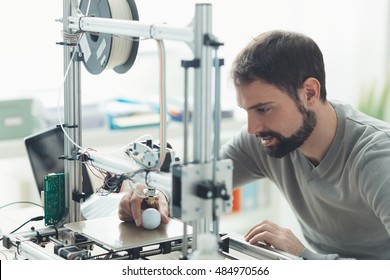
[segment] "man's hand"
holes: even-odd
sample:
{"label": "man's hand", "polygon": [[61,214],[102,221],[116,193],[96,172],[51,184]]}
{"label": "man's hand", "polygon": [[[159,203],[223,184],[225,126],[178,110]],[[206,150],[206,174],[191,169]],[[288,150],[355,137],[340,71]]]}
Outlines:
{"label": "man's hand", "polygon": [[256,244],[259,242],[264,242],[267,246],[272,246],[276,249],[289,253],[296,256],[300,256],[301,253],[305,247],[291,231],[290,229],[284,228],[277,225],[269,221],[263,221],[251,228],[245,235],[245,240],[251,244]]}
{"label": "man's hand", "polygon": [[[132,189],[128,189],[122,198],[119,204],[118,212],[118,216],[120,220],[125,221],[134,221],[137,227],[142,226],[142,212],[141,205],[144,199],[143,192],[146,186],[142,184],[137,184],[134,190]],[[164,195],[160,191],[158,194],[159,198],[157,203],[156,208],[161,214],[161,222],[166,225],[169,221],[169,214],[168,203]]]}

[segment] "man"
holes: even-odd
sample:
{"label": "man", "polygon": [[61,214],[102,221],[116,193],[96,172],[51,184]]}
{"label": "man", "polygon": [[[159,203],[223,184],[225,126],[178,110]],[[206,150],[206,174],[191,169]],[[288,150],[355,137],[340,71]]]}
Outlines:
{"label": "man", "polygon": [[[327,259],[346,258],[369,259],[390,259],[390,144],[390,125],[369,117],[344,104],[326,100],[325,73],[322,53],[314,41],[304,35],[291,32],[274,31],[261,34],[248,44],[237,56],[232,67],[232,77],[236,90],[238,105],[247,112],[248,126],[221,148],[221,158],[231,158],[234,164],[233,183],[237,187],[256,179],[268,177],[280,188],[296,215],[306,240],[316,253],[305,247],[292,232],[269,221],[260,222],[251,228],[244,237],[251,243],[263,242],[276,248],[307,259]],[[119,216],[122,220],[130,220],[134,217],[139,218],[141,210],[136,206],[134,194],[128,192],[120,203]],[[163,222],[167,222],[167,207],[162,204],[161,209]]]}

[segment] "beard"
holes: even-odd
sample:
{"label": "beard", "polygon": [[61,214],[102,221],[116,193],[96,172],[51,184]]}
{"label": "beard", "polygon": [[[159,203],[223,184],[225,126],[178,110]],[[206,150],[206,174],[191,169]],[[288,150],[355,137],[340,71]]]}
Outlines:
{"label": "beard", "polygon": [[286,137],[277,132],[273,131],[269,131],[261,132],[256,133],[256,138],[260,138],[273,137],[277,140],[275,145],[271,146],[264,147],[266,153],[272,157],[281,158],[302,146],[311,134],[317,124],[317,120],[316,115],[313,111],[305,109],[302,104],[298,104],[297,107],[303,118],[303,123],[293,135],[289,137]]}

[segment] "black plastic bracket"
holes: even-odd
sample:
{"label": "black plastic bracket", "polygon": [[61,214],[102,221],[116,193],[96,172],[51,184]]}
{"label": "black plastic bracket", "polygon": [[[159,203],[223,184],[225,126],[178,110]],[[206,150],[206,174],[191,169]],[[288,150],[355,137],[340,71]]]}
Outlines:
{"label": "black plastic bracket", "polygon": [[85,201],[87,196],[86,195],[85,193],[73,192],[72,193],[72,200],[77,202],[80,203],[81,201]]}
{"label": "black plastic bracket", "polygon": [[199,68],[200,66],[200,59],[195,59],[191,60],[182,60],[181,62],[181,66],[184,68]]}
{"label": "black plastic bracket", "polygon": [[219,46],[225,45],[221,42],[219,42],[215,36],[211,34],[205,34],[204,37],[204,45],[209,46],[216,48],[221,47]]}
{"label": "black plastic bracket", "polygon": [[215,183],[211,180],[203,180],[196,188],[196,195],[201,198],[208,199],[212,199],[221,198],[225,200],[229,200],[230,196],[227,191],[226,187],[224,183]]}

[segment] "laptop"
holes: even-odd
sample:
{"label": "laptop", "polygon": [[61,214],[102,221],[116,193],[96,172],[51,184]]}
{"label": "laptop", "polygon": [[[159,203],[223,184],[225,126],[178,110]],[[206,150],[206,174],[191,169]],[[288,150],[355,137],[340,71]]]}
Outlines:
{"label": "laptop", "polygon": [[[53,127],[26,137],[24,140],[29,160],[40,197],[43,190],[44,184],[44,177],[51,173],[64,173],[64,160],[59,158],[64,155],[64,134],[61,127]],[[88,198],[94,192],[92,185],[86,166],[83,163],[82,168],[82,189]]]}

